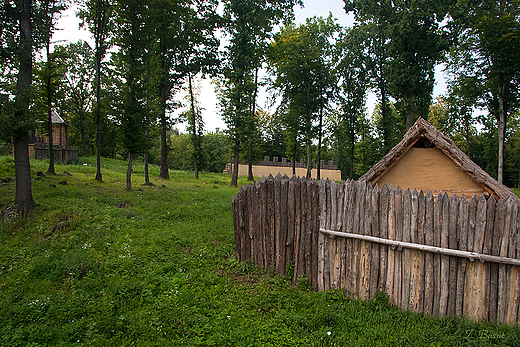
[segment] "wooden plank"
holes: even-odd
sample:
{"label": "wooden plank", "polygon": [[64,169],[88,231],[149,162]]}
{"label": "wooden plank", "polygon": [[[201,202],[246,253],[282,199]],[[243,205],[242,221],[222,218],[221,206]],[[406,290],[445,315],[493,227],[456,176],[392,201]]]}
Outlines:
{"label": "wooden plank", "polygon": [[[441,255],[441,268],[440,289],[439,314],[442,316],[446,316],[448,312],[449,286],[449,264],[450,266],[449,256]],[[445,248],[449,248],[449,196],[445,193],[442,197],[442,218],[441,241],[441,247]]]}
{"label": "wooden plank", "polygon": [[[467,251],[467,243],[469,224],[469,205],[468,201],[464,195],[460,198],[459,207],[459,219],[458,224],[459,244],[458,248],[462,251]],[[463,316],[464,312],[463,308],[464,304],[465,278],[467,264],[468,260],[467,259],[459,258],[458,262],[457,273],[457,283],[456,304],[455,315],[459,317]]]}
{"label": "wooden plank", "polygon": [[[424,308],[424,313],[427,315],[433,315],[434,291],[434,277],[433,254],[429,252],[425,254],[425,285]],[[424,230],[425,244],[432,246],[434,245],[433,237],[434,213],[434,198],[432,193],[429,189],[425,197],[425,225]]]}
{"label": "wooden plank", "polygon": [[474,261],[489,262],[519,266],[520,266],[520,259],[508,258],[503,258],[498,256],[488,255],[470,252],[465,252],[458,250],[454,250],[447,248],[423,245],[407,242],[392,240],[385,238],[378,238],[371,236],[339,232],[325,229],[320,229],[320,232],[336,237],[340,237],[351,238],[357,240],[372,242],[405,249],[419,250],[421,251],[434,253],[442,255],[461,257],[465,257]]}
{"label": "wooden plank", "polygon": [[[325,238],[326,236],[321,233],[318,233],[318,250],[317,283],[318,291],[324,291],[324,271],[325,263],[324,265],[325,249]],[[319,185],[319,192],[320,214],[320,228],[326,228],[326,186],[324,180],[320,180]]]}
{"label": "wooden plank", "polygon": [[[509,273],[509,281],[510,285],[509,294],[509,308],[507,316],[507,323],[511,325],[518,324],[518,315],[520,300],[520,279],[519,268],[515,266],[511,266]],[[511,213],[511,221],[509,233],[509,237],[508,258],[517,257],[516,249],[517,247],[517,240],[519,221],[519,200],[512,200]]]}
{"label": "wooden plank", "polygon": [[279,172],[274,179],[274,230],[275,252],[274,265],[276,270],[276,274],[280,275],[284,275],[284,267],[285,259],[281,257],[282,252],[281,235],[281,221],[282,217],[281,208],[281,183],[282,177]]}
{"label": "wooden plank", "polygon": [[267,258],[266,256],[266,267],[269,273],[271,272],[275,266],[275,229],[274,206],[274,179],[271,173],[265,182],[266,186],[266,237],[265,241]]}
{"label": "wooden plank", "polygon": [[[380,247],[379,245],[373,245],[372,250],[371,256],[372,256],[371,262],[370,285],[370,298],[373,298],[376,293],[378,289],[377,284],[378,286],[379,270],[380,265],[379,261]],[[371,211],[372,217],[372,224],[371,235],[379,238],[379,189],[377,183],[372,191]]]}
{"label": "wooden plank", "polygon": [[[341,227],[339,230],[343,232],[346,230],[347,219],[348,197],[348,181],[346,181],[341,184],[341,197],[342,199],[340,215],[341,223]],[[347,239],[342,237],[340,246],[341,268],[341,276],[340,287],[346,289],[347,287]]]}
{"label": "wooden plank", "polygon": [[250,203],[248,203],[248,208],[250,212],[249,225],[249,234],[251,242],[251,258],[254,264],[259,266],[260,262],[260,257],[258,253],[258,248],[257,244],[260,239],[259,230],[260,230],[259,225],[260,212],[258,203],[259,197],[259,189],[260,183],[258,179],[254,184],[251,185],[250,193]]}
{"label": "wooden plank", "polygon": [[[484,308],[483,304],[487,292],[485,289],[485,266],[480,262],[473,262],[473,272],[471,288],[473,289],[468,317],[473,320],[478,320],[487,319],[487,312]],[[482,253],[484,246],[484,237],[486,225],[487,201],[483,195],[481,195],[478,200],[475,231],[473,248],[474,252]]]}
{"label": "wooden plank", "polygon": [[[485,294],[483,304],[483,319],[496,321],[496,313],[491,310],[490,304],[493,303],[495,308],[496,298],[495,291],[492,292],[492,285],[491,280],[492,264],[487,263],[483,264],[485,268],[483,273]],[[486,229],[485,229],[483,254],[492,254],[495,213],[496,209],[496,200],[493,195],[487,199]],[[493,276],[494,278],[495,269],[493,269]]]}
{"label": "wooden plank", "polygon": [[[440,255],[435,254],[433,257],[434,281],[434,294],[433,315],[436,317],[440,316],[440,306],[441,278],[441,268]],[[441,247],[442,221],[442,216],[443,196],[440,192],[435,200],[434,211],[434,231],[433,236],[434,246]]]}
{"label": "wooden plank", "polygon": [[301,254],[300,250],[301,236],[301,191],[302,179],[298,177],[295,181],[294,193],[295,207],[294,246],[294,272],[292,280],[293,285],[296,285],[298,279],[302,274]]}
{"label": "wooden plank", "polygon": [[[295,199],[296,177],[292,176],[288,183],[288,191],[287,210],[288,222],[287,229],[286,252],[286,266],[294,268],[294,263],[295,231],[295,221],[296,203]],[[291,279],[292,281],[293,274],[291,274]],[[325,224],[322,225],[325,226]]]}
{"label": "wooden plank", "polygon": [[310,270],[309,281],[314,290],[317,290],[317,282],[316,284],[318,261],[318,245],[319,223],[319,187],[317,182],[313,179],[311,183],[308,187],[309,189],[309,193],[308,195],[311,202],[310,217],[310,261]]}
{"label": "wooden plank", "polygon": [[[385,291],[390,295],[390,299],[393,301],[396,299],[393,297],[394,289],[394,285],[397,280],[399,280],[395,278],[395,268],[396,248],[392,247],[388,247],[387,266],[386,286]],[[396,203],[395,190],[390,186],[388,194],[388,210],[387,214],[388,218],[387,222],[388,224],[388,229],[387,237],[391,240],[395,240],[396,236],[396,222],[395,217]]]}
{"label": "wooden plank", "polygon": [[[353,226],[355,211],[355,184],[351,179],[347,183],[347,194],[348,202],[345,208],[346,231],[353,233]],[[353,263],[353,240],[347,238],[346,243],[346,267],[345,272],[347,293],[350,297],[354,297],[354,293],[352,291],[354,279],[353,276],[353,271],[352,267]]]}
{"label": "wooden plank", "polygon": [[[362,267],[363,269],[361,279],[361,293],[360,298],[364,300],[370,299],[370,285],[371,263],[372,243],[368,242],[362,242],[362,250],[361,254],[362,258]],[[363,235],[371,235],[371,230],[372,226],[371,219],[372,213],[371,209],[372,205],[372,188],[369,183],[366,183],[365,190],[365,198],[363,216],[364,214],[364,226]],[[378,247],[377,245],[374,247]]]}
{"label": "wooden plank", "polygon": [[[503,257],[508,257],[509,237],[509,232],[511,224],[512,202],[511,200],[505,201],[505,199],[501,199],[497,205],[497,214],[503,214],[503,217],[497,218],[497,220],[504,219],[503,223],[500,222],[496,224],[502,224],[501,230],[496,230],[493,238],[497,238],[500,234],[500,239],[498,243],[498,254]],[[508,276],[507,265],[499,265],[498,271],[497,292],[497,321],[500,323],[506,323],[508,311],[510,282]]]}
{"label": "wooden plank", "polygon": [[[474,273],[475,275],[475,262],[468,261],[467,264],[465,277],[463,310],[464,316],[468,317],[472,317],[473,303],[474,302],[473,295],[473,286],[475,282]],[[470,253],[474,251],[474,240],[476,227],[477,211],[478,201],[477,197],[473,195],[470,200],[469,205],[468,228],[467,249]]]}
{"label": "wooden plank", "polygon": [[[408,255],[410,278],[409,276],[410,286],[410,295],[408,305],[409,309],[415,312],[419,312],[419,284],[421,275],[418,271],[419,255],[417,250],[411,250]],[[418,213],[419,205],[419,199],[417,190],[414,188],[411,195],[411,215],[410,236],[413,243],[418,243],[418,229],[419,211]]]}
{"label": "wooden plank", "polygon": [[[457,232],[458,222],[459,206],[460,202],[456,194],[451,197],[449,204],[448,236],[448,247],[455,250],[459,249]],[[456,257],[449,257],[449,270],[448,293],[449,291],[447,313],[449,315],[455,315],[456,311],[457,289],[457,282],[458,260]]]}
{"label": "wooden plank", "polygon": [[278,259],[280,275],[287,276],[287,250],[288,222],[288,210],[289,180],[287,176],[281,178],[282,179],[280,183],[280,212],[281,216],[280,220],[279,239],[279,249],[278,251],[279,259]]}
{"label": "wooden plank", "polygon": [[[500,243],[503,237],[506,208],[506,203],[505,199],[500,199],[495,205],[495,212],[492,217],[494,221],[493,230],[491,230],[491,240],[489,241],[491,246],[491,254],[496,256],[500,255]],[[499,268],[498,264],[488,264],[489,274],[489,319],[492,323],[497,321],[498,297],[498,290]]]}
{"label": "wooden plank", "polygon": [[[339,284],[341,279],[340,273],[340,269],[341,263],[339,255],[339,239],[333,238],[329,240],[331,247],[331,257],[332,262],[331,266],[330,287],[335,289],[339,288]],[[337,230],[338,218],[338,184],[333,180],[330,185],[330,194],[331,210],[330,221],[331,229]]]}
{"label": "wooden plank", "polygon": [[308,187],[311,183],[310,184],[310,180],[304,179],[301,185],[301,209],[302,219],[301,226],[301,235],[302,241],[300,244],[301,272],[301,276],[308,278],[310,274],[310,250],[311,246],[310,241],[310,235],[309,231],[310,227],[310,201],[308,195]]}
{"label": "wooden plank", "polygon": [[[402,249],[397,248],[397,253],[395,254],[394,285],[393,294],[394,302],[399,303],[402,301],[402,289],[403,285],[402,280]],[[395,238],[398,241],[403,241],[403,217],[404,219],[403,210],[403,194],[401,188],[398,186],[395,192],[395,223],[396,227]]]}
{"label": "wooden plank", "polygon": [[[410,252],[407,248],[402,251],[402,299],[400,303],[401,310],[409,310],[410,294],[410,282],[411,266],[410,262],[411,257]],[[412,207],[411,192],[409,188],[403,193],[403,242],[411,242],[411,221]]]}
{"label": "wooden plank", "polygon": [[[425,284],[425,252],[417,251],[416,274],[416,278],[418,278],[418,301],[417,312],[424,312]],[[418,197],[418,207],[417,230],[417,243],[424,245],[425,243],[425,220],[426,216],[425,205],[425,196],[423,191],[421,191]]]}
{"label": "wooden plank", "polygon": [[[356,202],[354,220],[354,234],[362,234],[364,221],[363,215],[364,205],[364,198],[366,189],[365,185],[358,182],[355,186],[356,188]],[[361,241],[355,239],[353,242],[352,262],[352,266],[353,286],[352,291],[355,295],[355,298],[359,298],[360,292],[360,281],[361,271],[360,267],[361,249]]]}
{"label": "wooden plank", "polygon": [[[330,254],[331,240],[330,236],[325,239],[325,251],[324,256],[325,260],[324,273],[324,289],[325,291],[330,289],[331,277],[331,259]],[[329,229],[330,228],[331,222],[331,183],[328,178],[325,185],[326,189],[326,216],[325,223]]]}
{"label": "wooden plank", "polygon": [[[380,192],[379,209],[379,223],[380,227],[379,232],[381,238],[388,238],[388,212],[389,190],[387,185],[384,185]],[[387,273],[387,257],[388,253],[387,250],[388,246],[380,246],[380,261],[379,282],[378,287],[386,289]],[[397,304],[395,301],[392,303]]]}

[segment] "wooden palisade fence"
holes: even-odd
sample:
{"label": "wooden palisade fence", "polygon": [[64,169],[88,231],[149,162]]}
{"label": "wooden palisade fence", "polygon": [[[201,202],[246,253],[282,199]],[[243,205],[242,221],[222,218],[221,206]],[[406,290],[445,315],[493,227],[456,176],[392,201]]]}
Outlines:
{"label": "wooden palisade fence", "polygon": [[273,270],[282,275],[287,275],[289,269],[292,273],[294,283],[300,276],[305,276],[311,281],[311,285],[316,289],[318,263],[316,255],[318,250],[319,218],[319,187],[316,181],[278,175],[274,178],[270,175],[268,179],[264,178],[253,183],[242,187],[239,192],[233,199],[233,208],[236,256],[241,261],[250,259],[257,265]]}
{"label": "wooden palisade fence", "polygon": [[349,296],[365,300],[372,298],[377,291],[383,290],[389,294],[391,302],[402,309],[437,316],[454,315],[467,317],[474,320],[487,320],[518,325],[520,296],[520,267],[519,199],[497,200],[493,197],[475,196],[470,198],[419,192],[384,186],[382,190],[369,184],[350,181],[339,183],[277,176],[263,179],[243,187],[233,199],[236,255],[239,260],[251,259],[256,264],[282,275],[287,275],[287,269],[294,265],[293,282],[304,275],[316,291],[343,287]]}

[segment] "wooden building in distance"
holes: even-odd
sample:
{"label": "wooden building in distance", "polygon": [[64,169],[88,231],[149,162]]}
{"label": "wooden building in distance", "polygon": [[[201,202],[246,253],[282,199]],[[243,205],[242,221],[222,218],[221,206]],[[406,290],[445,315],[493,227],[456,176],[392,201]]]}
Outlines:
{"label": "wooden building in distance", "polygon": [[476,164],[446,136],[423,118],[419,118],[415,124],[405,134],[402,141],[393,148],[382,160],[372,167],[369,171],[359,178],[359,181],[369,182],[373,186],[377,183],[380,189],[386,184],[395,188],[400,187],[404,190],[408,188],[426,192],[430,189],[435,196],[440,192],[445,192],[449,195],[457,194],[460,198],[463,194],[467,197],[483,194],[494,195],[496,199],[516,197],[513,191],[497,181]]}
{"label": "wooden building in distance", "polygon": [[[54,158],[56,162],[62,162],[66,163],[70,160],[78,157],[78,147],[68,145],[68,129],[70,126],[53,108],[52,113],[52,117],[53,129],[52,134],[53,138]],[[49,147],[49,139],[47,134],[43,135],[37,131],[35,135],[30,137],[29,148],[29,157],[37,159],[48,159],[49,155],[48,151]]]}

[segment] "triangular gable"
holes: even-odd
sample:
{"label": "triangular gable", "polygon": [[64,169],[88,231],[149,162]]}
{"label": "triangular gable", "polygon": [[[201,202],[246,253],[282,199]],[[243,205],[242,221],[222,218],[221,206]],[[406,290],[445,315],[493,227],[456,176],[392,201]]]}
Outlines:
{"label": "triangular gable", "polygon": [[66,126],[70,126],[69,125],[56,111],[57,110],[52,109],[51,112],[51,119],[53,124],[65,124]]}
{"label": "triangular gable", "polygon": [[439,131],[431,124],[422,118],[419,118],[415,124],[408,130],[404,136],[402,141],[398,144],[379,162],[372,167],[369,171],[359,178],[359,181],[370,182],[373,186],[383,176],[415,145],[420,141],[422,145],[435,147],[441,151],[454,162],[457,167],[471,177],[471,179],[485,191],[493,195],[498,199],[503,198],[517,198],[512,190],[497,181],[476,164],[461,150],[457,147],[453,141]]}

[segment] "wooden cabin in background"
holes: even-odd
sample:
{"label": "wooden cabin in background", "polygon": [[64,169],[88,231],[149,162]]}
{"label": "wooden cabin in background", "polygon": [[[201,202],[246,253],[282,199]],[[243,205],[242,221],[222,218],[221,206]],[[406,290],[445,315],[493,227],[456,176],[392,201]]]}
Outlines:
{"label": "wooden cabin in background", "polygon": [[393,148],[382,160],[372,167],[369,171],[359,178],[359,181],[369,182],[373,186],[377,183],[380,189],[386,184],[395,188],[400,187],[403,191],[408,188],[426,192],[430,189],[435,197],[440,192],[445,192],[449,195],[457,194],[460,198],[463,194],[467,197],[484,194],[494,196],[498,200],[502,198],[516,197],[513,191],[497,181],[476,164],[446,136],[423,118],[419,118],[415,124],[405,134],[402,141]]}
{"label": "wooden cabin in background", "polygon": [[[61,162],[65,163],[70,160],[78,157],[78,147],[68,145],[68,130],[70,126],[55,110],[52,110],[52,117],[53,129],[52,134],[53,138],[54,158],[56,162]],[[47,134],[43,134],[38,129],[34,135],[30,137],[29,146],[29,157],[37,159],[49,159],[49,139]]]}

